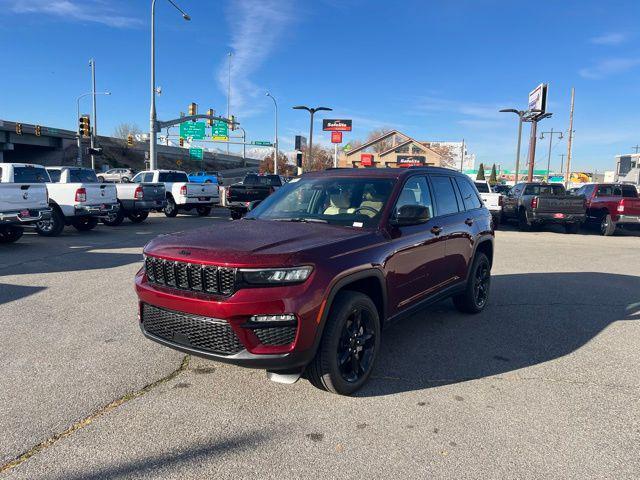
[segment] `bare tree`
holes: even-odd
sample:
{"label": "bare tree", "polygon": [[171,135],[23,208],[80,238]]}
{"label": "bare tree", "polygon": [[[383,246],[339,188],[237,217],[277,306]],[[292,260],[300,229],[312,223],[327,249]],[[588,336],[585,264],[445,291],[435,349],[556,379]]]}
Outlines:
{"label": "bare tree", "polygon": [[115,127],[113,135],[116,138],[124,139],[126,140],[129,134],[134,135],[138,135],[142,133],[141,129],[135,124],[125,123],[121,123]]}
{"label": "bare tree", "polygon": [[[367,143],[380,137],[384,135],[393,129],[389,127],[384,127],[372,130],[367,136],[365,141],[362,143]],[[390,136],[372,146],[373,152],[380,153],[385,151],[392,147],[392,136]]]}
{"label": "bare tree", "polygon": [[[278,173],[285,175],[289,175],[294,170],[294,166],[288,163],[287,158],[285,154],[279,151],[278,158]],[[272,174],[274,170],[273,166],[273,152],[269,153],[271,154],[266,155],[260,163],[259,172],[263,174]]]}
{"label": "bare tree", "polygon": [[456,169],[460,169],[459,161],[454,151],[455,150],[454,146],[450,145],[431,144],[427,144],[427,147],[437,153],[441,156],[441,162],[440,166],[448,168]]}

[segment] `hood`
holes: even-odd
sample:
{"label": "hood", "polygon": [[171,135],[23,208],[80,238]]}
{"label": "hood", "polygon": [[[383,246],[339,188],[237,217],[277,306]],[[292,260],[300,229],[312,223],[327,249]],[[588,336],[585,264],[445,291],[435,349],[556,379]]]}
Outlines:
{"label": "hood", "polygon": [[217,223],[207,227],[156,237],[145,246],[144,253],[184,261],[210,263],[220,265],[244,267],[251,266],[285,266],[296,261],[295,257],[319,248],[345,241],[350,244],[352,240],[373,235],[370,231],[323,224],[277,221],[243,220]]}

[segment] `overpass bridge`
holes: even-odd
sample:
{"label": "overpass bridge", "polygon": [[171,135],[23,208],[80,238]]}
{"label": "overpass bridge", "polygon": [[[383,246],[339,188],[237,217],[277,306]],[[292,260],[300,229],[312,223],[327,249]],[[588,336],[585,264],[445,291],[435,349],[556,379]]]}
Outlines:
{"label": "overpass bridge", "polygon": [[[21,133],[16,132],[17,122],[0,120],[0,162],[13,162],[36,163],[46,165],[75,165],[77,157],[77,132],[46,126],[39,126],[39,136],[36,131],[36,125],[20,123]],[[171,146],[157,145],[159,168],[178,168],[184,170],[198,170],[257,169],[261,160],[215,152],[204,152],[204,157],[202,161],[190,159],[188,149]],[[149,149],[149,141],[137,142],[128,146],[126,140],[98,135],[97,144],[103,148],[103,155],[96,157],[96,169],[100,170],[104,166],[113,167],[129,167],[139,171],[144,169]],[[84,166],[90,166],[89,156],[83,152]],[[83,139],[83,149],[87,148],[89,143],[88,139]]]}

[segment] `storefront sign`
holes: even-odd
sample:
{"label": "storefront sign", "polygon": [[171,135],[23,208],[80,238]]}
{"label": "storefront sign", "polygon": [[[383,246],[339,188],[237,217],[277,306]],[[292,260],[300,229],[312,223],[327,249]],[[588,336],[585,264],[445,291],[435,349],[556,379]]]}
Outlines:
{"label": "storefront sign", "polygon": [[399,167],[403,167],[420,166],[426,163],[426,156],[406,155],[397,155],[397,163]]}
{"label": "storefront sign", "polygon": [[352,131],[352,120],[338,119],[323,119],[323,131]]}
{"label": "storefront sign", "polygon": [[341,131],[332,131],[331,134],[331,143],[338,144],[342,143],[342,137],[343,135]]}
{"label": "storefront sign", "polygon": [[373,164],[373,154],[366,153],[362,153],[360,157],[360,162],[362,166],[372,166]]}

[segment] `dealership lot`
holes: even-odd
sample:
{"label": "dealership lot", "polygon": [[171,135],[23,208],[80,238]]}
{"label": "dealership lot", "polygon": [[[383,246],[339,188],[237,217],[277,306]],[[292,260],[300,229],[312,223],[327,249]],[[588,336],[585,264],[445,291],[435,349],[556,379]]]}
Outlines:
{"label": "dealership lot", "polygon": [[594,234],[568,235],[555,230],[522,233],[510,228],[498,232],[490,307],[476,317],[461,316],[447,301],[433,306],[387,329],[374,378],[352,399],[318,391],[304,380],[290,387],[268,382],[262,373],[184,356],[144,339],[136,325],[133,276],[141,264],[141,247],[155,235],[227,221],[222,210],[208,218],[151,216],[144,224],[125,223],[117,229],[102,227],[82,235],[69,229],[60,238],[46,239],[28,233],[20,242],[0,249],[0,326],[4,339],[0,352],[0,466],[25,453],[30,457],[3,474],[8,478],[163,478],[312,477],[323,471],[324,477],[421,476],[485,478],[634,478],[640,470],[640,296],[640,234],[631,232],[605,238]]}

